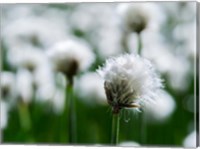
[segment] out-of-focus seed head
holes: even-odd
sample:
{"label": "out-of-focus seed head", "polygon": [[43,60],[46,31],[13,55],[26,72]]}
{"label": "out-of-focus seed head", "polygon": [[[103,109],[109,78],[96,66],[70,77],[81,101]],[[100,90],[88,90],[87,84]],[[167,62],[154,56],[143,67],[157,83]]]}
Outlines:
{"label": "out-of-focus seed head", "polygon": [[123,3],[118,5],[117,9],[119,13],[122,18],[122,24],[125,30],[129,31],[130,32],[134,32],[138,33],[138,34],[147,29],[158,29],[160,25],[161,24],[165,21],[165,17],[162,10],[159,6],[154,3],[148,3],[144,2],[146,3]]}
{"label": "out-of-focus seed head", "polygon": [[48,55],[51,60],[53,64],[55,69],[63,73],[69,78],[73,77],[77,72],[86,70],[93,62],[95,57],[90,48],[87,44],[81,41],[77,40],[66,40],[68,41],[61,42],[56,44],[55,46],[48,50]]}

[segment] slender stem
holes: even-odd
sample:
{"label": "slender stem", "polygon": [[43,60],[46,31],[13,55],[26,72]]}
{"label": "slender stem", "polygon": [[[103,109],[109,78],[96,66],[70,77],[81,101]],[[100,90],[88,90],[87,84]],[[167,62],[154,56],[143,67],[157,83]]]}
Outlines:
{"label": "slender stem", "polygon": [[31,129],[31,121],[30,114],[28,109],[28,105],[26,103],[20,102],[22,103],[19,103],[18,107],[19,113],[19,117],[21,125],[22,128],[27,131]]}
{"label": "slender stem", "polygon": [[115,114],[113,114],[112,123],[112,135],[111,142],[113,145],[117,145],[119,136],[119,113]]}
{"label": "slender stem", "polygon": [[68,128],[67,124],[68,126],[68,119],[67,121],[68,113],[68,109],[67,94],[69,93],[65,92],[65,101],[63,114],[61,115],[59,120],[60,122],[59,121],[60,125],[59,130],[60,137],[59,141],[62,143],[66,143],[68,139],[67,137],[69,136],[62,132],[65,131],[67,132],[68,131],[67,127]]}
{"label": "slender stem", "polygon": [[3,133],[5,132],[3,132],[4,130],[3,128],[0,132],[0,144],[4,141],[3,137]]}
{"label": "slender stem", "polygon": [[138,54],[141,55],[142,47],[142,41],[141,34],[139,33],[137,34],[138,42]]}
{"label": "slender stem", "polygon": [[141,143],[144,144],[145,144],[146,140],[147,130],[146,119],[146,115],[145,110],[143,114],[142,112],[141,119],[141,133],[140,131],[141,135],[140,138],[141,136]]}
{"label": "slender stem", "polygon": [[129,34],[128,32],[124,31],[122,35],[121,43],[125,52],[130,53],[130,50],[127,43],[128,42],[128,38]]}
{"label": "slender stem", "polygon": [[[141,129],[140,136],[141,142],[143,145],[146,141],[146,132],[147,134],[146,129],[146,115],[144,112],[141,116]],[[142,49],[143,48],[142,45],[142,41],[141,34],[139,33],[137,34],[138,40],[138,54],[141,55]]]}
{"label": "slender stem", "polygon": [[68,126],[69,136],[69,143],[76,143],[76,115],[75,102],[75,98],[73,98],[73,83],[69,83],[67,86],[66,91],[67,89],[66,93],[67,93],[66,99],[67,98],[66,100],[68,100],[68,120],[69,126],[68,124],[69,128]]}

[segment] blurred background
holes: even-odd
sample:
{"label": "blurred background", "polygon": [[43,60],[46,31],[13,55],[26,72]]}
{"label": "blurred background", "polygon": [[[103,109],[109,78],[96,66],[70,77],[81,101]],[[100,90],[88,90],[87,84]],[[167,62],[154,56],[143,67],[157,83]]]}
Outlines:
{"label": "blurred background", "polygon": [[131,6],[134,14],[139,13],[148,18],[148,24],[145,29],[141,32],[142,44],[142,50],[141,55],[151,61],[163,80],[164,88],[162,95],[155,105],[148,106],[144,111],[137,113],[130,109],[121,111],[119,142],[121,146],[183,146],[187,147],[195,146],[196,135],[195,124],[195,81],[199,81],[195,78],[196,49],[196,2],[152,2],[148,3],[115,3],[39,4],[17,4],[1,5],[1,50],[2,64],[0,76],[1,82],[1,98],[0,102],[1,110],[0,124],[1,134],[1,143],[6,143],[68,144],[67,120],[64,109],[66,80],[62,74],[54,70],[51,61],[48,56],[48,51],[58,43],[69,40],[75,39],[77,44],[82,43],[87,44],[92,55],[92,60],[89,68],[81,71],[75,76],[74,95],[74,99],[76,103],[77,125],[77,144],[82,145],[110,145],[112,113],[110,108],[107,103],[103,86],[103,82],[96,72],[96,69],[104,63],[107,58],[125,53],[133,53],[138,51],[137,35],[135,32],[126,30],[126,21],[135,17],[135,15],[125,16],[127,7]]}

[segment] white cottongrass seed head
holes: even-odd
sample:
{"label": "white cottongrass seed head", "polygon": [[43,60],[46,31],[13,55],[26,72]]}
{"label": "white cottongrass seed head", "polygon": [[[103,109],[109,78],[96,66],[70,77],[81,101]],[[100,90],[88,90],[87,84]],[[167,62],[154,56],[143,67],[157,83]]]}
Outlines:
{"label": "white cottongrass seed head", "polygon": [[65,40],[67,41],[60,42],[58,43],[50,49],[48,51],[48,53],[47,53],[53,64],[55,69],[63,73],[69,77],[74,75],[79,71],[83,71],[89,68],[92,63],[93,63],[95,59],[94,57],[95,57],[89,45],[84,42],[80,40]]}
{"label": "white cottongrass seed head", "polygon": [[115,114],[119,112],[121,108],[140,108],[145,102],[153,100],[157,96],[156,91],[161,87],[162,87],[161,79],[159,78],[150,62],[146,59],[143,58],[138,55],[134,54],[126,54],[121,56],[108,59],[103,67],[97,70],[97,71],[104,80],[104,86],[107,98],[108,103],[112,106],[112,110]]}
{"label": "white cottongrass seed head", "polygon": [[45,54],[42,50],[42,49],[29,46],[25,46],[22,48],[13,48],[8,51],[8,53],[7,58],[10,65],[16,68],[25,68],[33,72],[40,66],[47,61],[47,58]]}
{"label": "white cottongrass seed head", "polygon": [[150,29],[157,30],[161,24],[165,21],[165,17],[163,12],[161,8],[157,5],[154,3],[148,3],[144,2],[146,3],[123,3],[118,5],[117,10],[119,14],[122,18],[123,24],[125,28],[129,31],[139,33],[143,31],[143,30]]}

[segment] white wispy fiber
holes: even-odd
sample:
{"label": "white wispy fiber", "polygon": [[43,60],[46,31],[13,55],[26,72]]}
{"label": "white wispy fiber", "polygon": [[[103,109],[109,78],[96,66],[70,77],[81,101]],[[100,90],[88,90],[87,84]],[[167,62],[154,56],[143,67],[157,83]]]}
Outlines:
{"label": "white wispy fiber", "polygon": [[196,131],[192,131],[188,136],[187,135],[183,142],[183,146],[186,147],[191,147],[189,148],[193,147],[196,147],[196,143],[197,139],[196,141],[197,134]]}
{"label": "white wispy fiber", "polygon": [[94,62],[95,58],[95,56],[91,50],[91,49],[88,44],[87,44],[81,40],[75,39],[71,40],[68,40],[61,42],[58,43],[47,51],[47,53],[53,65],[56,70],[68,75],[73,75],[77,73],[79,71],[83,71],[89,68],[92,63]]}
{"label": "white wispy fiber", "polygon": [[154,100],[157,96],[157,90],[161,87],[162,87],[161,79],[159,78],[150,62],[146,59],[143,58],[138,55],[132,54],[126,54],[121,56],[113,58],[108,59],[103,67],[97,70],[100,75],[104,80],[104,86],[107,98],[108,103],[113,107],[113,112],[116,113],[122,108],[125,107],[129,108],[133,107],[137,108],[142,106],[145,102]]}
{"label": "white wispy fiber", "polygon": [[144,111],[147,116],[148,122],[163,122],[169,118],[170,116],[174,111],[176,107],[176,104],[174,98],[167,92],[163,90],[160,90],[158,93],[157,99],[156,97],[154,103],[147,103],[145,106],[145,107]]}
{"label": "white wispy fiber", "polygon": [[7,125],[8,121],[8,107],[6,103],[4,101],[0,100],[0,129],[5,129]]}
{"label": "white wispy fiber", "polygon": [[123,3],[118,6],[117,10],[122,18],[123,24],[123,25],[127,30],[132,31],[139,33],[144,30],[147,29],[149,29],[158,30],[160,26],[165,20],[165,18],[164,13],[163,13],[161,8],[157,4],[153,3],[148,3],[144,2],[146,3]]}
{"label": "white wispy fiber", "polygon": [[103,105],[106,104],[106,97],[105,92],[103,86],[104,86],[104,82],[103,80],[97,73],[93,72],[89,72],[78,78],[75,82],[75,92],[77,92],[80,97],[84,100],[84,102],[90,105],[101,104]]}
{"label": "white wispy fiber", "polygon": [[[185,53],[187,53],[186,46],[179,51],[173,47],[173,46],[166,43],[164,37],[158,32],[146,31],[141,34],[143,44],[143,48],[141,53],[143,57],[144,57],[150,60],[159,72],[166,75],[172,88],[178,91],[182,91],[186,90],[189,84],[187,83],[188,75],[189,73],[193,72],[192,68],[193,68],[190,64],[189,60],[187,58],[188,54]],[[131,40],[132,44],[130,45],[134,45],[134,42],[136,40],[136,36],[132,36]],[[131,49],[135,49],[137,46],[137,42],[136,45],[131,48]],[[190,51],[191,52],[195,51],[194,50],[194,49]]]}

